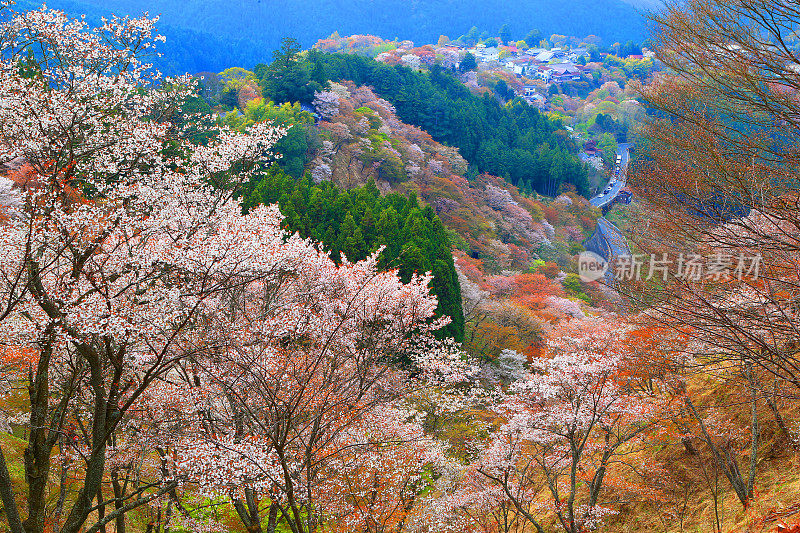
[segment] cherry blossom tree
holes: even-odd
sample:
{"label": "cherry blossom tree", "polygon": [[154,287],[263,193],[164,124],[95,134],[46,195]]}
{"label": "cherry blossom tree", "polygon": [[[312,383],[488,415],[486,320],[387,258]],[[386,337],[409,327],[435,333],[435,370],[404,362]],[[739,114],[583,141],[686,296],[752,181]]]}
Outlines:
{"label": "cherry blossom tree", "polygon": [[418,413],[395,407],[387,407],[376,411],[341,438],[347,452],[338,455],[328,467],[334,473],[321,489],[325,509],[336,532],[402,533],[424,512],[425,502],[423,494],[434,488],[433,478],[454,466],[446,456],[444,444],[425,434]]}
{"label": "cherry blossom tree", "polygon": [[[269,510],[268,530],[279,515],[293,531],[313,531],[335,510],[326,510],[320,490],[334,476],[331,461],[352,461],[354,429],[413,389],[462,381],[468,370],[456,346],[438,341],[430,334],[447,322],[432,319],[437,303],[428,292],[429,274],[402,284],[396,272],[378,272],[376,254],[364,262],[336,264],[314,244],[281,231],[281,216],[276,207],[258,207],[243,215],[230,190],[249,176],[282,133],[268,124],[255,124],[246,135],[223,129],[204,145],[193,145],[175,123],[181,103],[192,94],[187,78],[162,80],[138,59],[155,38],[152,19],[113,19],[96,28],[45,9],[11,16],[2,29],[7,55],[0,92],[0,156],[25,159],[30,167],[21,195],[19,216],[9,217],[0,227],[0,344],[30,352],[30,408],[25,465],[28,493],[25,514],[17,506],[4,456],[0,453],[0,491],[12,533],[99,531],[112,522],[123,532],[125,514],[138,507],[169,501],[165,519],[174,508],[192,525],[192,497],[226,496],[249,531],[259,531],[262,506]],[[55,510],[48,497],[53,453],[72,462],[78,480],[62,488]],[[25,55],[21,42],[39,42],[43,51],[34,60]],[[379,445],[370,429],[359,444],[366,450]],[[395,461],[398,471],[407,471],[418,457]],[[102,493],[109,481],[114,490],[111,499]],[[146,463],[141,476],[131,466]]]}
{"label": "cherry blossom tree", "polygon": [[337,93],[330,91],[323,91],[321,92],[315,92],[315,97],[313,101],[313,104],[320,117],[324,120],[328,120],[340,114],[339,105],[340,98]]}
{"label": "cherry blossom tree", "polygon": [[798,56],[786,30],[800,23],[800,16],[794,7],[779,1],[748,3],[725,0],[696,0],[670,6],[653,17],[659,35],[658,58],[669,68],[652,83],[637,90],[650,108],[660,111],[643,116],[642,131],[647,152],[632,179],[638,195],[647,204],[648,228],[636,242],[637,248],[673,258],[699,255],[707,258],[696,275],[679,264],[672,267],[666,284],[635,298],[658,304],[661,322],[692,330],[696,340],[695,362],[713,364],[750,362],[773,374],[775,380],[800,388],[800,362],[796,346],[800,327],[794,297],[800,287],[797,180],[800,158],[794,135],[800,130]]}
{"label": "cherry blossom tree", "polygon": [[401,57],[402,64],[410,68],[415,70],[419,70],[421,66],[422,62],[420,58],[416,55],[412,54],[406,54]]}
{"label": "cherry blossom tree", "polygon": [[[46,528],[66,532],[93,531],[174,489],[176,480],[166,478],[142,484],[118,498],[104,499],[101,489],[112,444],[132,408],[155,381],[164,379],[180,359],[210,346],[191,334],[196,321],[219,305],[218,296],[225,287],[261,278],[288,259],[271,251],[282,238],[275,209],[262,208],[244,217],[226,189],[210,187],[234,166],[239,174],[226,177],[228,184],[247,177],[257,162],[264,159],[281,132],[266,124],[255,125],[248,135],[223,130],[206,146],[194,146],[175,123],[181,104],[192,93],[188,77],[162,80],[142,59],[158,40],[152,19],[113,18],[92,29],[85,22],[45,8],[22,14],[6,10],[0,37],[0,158],[26,160],[30,175],[20,196],[20,213],[0,224],[0,345],[35,353],[27,361],[29,400],[27,440],[24,463],[27,492],[24,511],[17,505],[5,460],[0,451],[0,493],[12,533],[39,533]],[[48,491],[53,453],[65,454],[64,441],[81,456],[69,498],[60,497],[54,511]],[[310,246],[291,238],[286,253],[298,260]]]}
{"label": "cherry blossom tree", "polygon": [[[278,517],[296,533],[314,531],[343,509],[324,487],[347,474],[345,468],[365,472],[385,450],[387,465],[398,444],[398,436],[380,437],[379,425],[391,423],[397,429],[404,426],[396,417],[382,422],[398,399],[428,384],[443,386],[465,380],[469,370],[456,346],[426,335],[447,321],[428,322],[436,309],[436,299],[428,295],[429,276],[402,283],[395,272],[377,273],[377,254],[362,263],[337,265],[319,251],[268,284],[258,284],[234,292],[210,325],[207,334],[220,336],[221,352],[194,358],[185,373],[187,393],[200,400],[193,411],[200,415],[174,444],[178,451],[177,470],[210,497],[229,499],[249,531],[261,531],[261,512],[267,513],[267,531],[274,527]],[[419,446],[406,463],[397,460],[398,473],[421,460]],[[403,360],[415,368],[416,378],[398,368]],[[391,517],[408,510],[386,511]],[[363,509],[351,509],[348,514],[363,513]],[[386,476],[403,476],[386,471]]]}
{"label": "cherry blossom tree", "polygon": [[482,533],[516,533],[525,531],[528,522],[523,515],[518,512],[513,502],[506,494],[503,487],[480,472],[477,465],[473,464],[465,468],[458,479],[454,489],[442,498],[439,507],[443,510],[449,521],[460,525],[462,531],[474,531]]}
{"label": "cherry blossom tree", "polygon": [[540,532],[544,531],[545,520],[553,516],[567,533],[577,533],[597,527],[603,516],[614,511],[603,504],[603,490],[608,484],[619,458],[637,445],[658,417],[662,407],[661,400],[654,394],[644,393],[629,384],[626,369],[631,362],[632,352],[628,345],[629,328],[604,319],[583,319],[558,326],[548,339],[546,356],[533,361],[528,376],[512,385],[495,409],[502,421],[472,467],[503,491],[504,496],[514,507],[520,518]]}

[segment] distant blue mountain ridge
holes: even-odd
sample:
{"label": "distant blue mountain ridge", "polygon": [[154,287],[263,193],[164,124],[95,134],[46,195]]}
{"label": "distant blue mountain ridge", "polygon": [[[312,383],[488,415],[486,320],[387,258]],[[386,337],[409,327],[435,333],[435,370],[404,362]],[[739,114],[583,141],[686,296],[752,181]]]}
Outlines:
{"label": "distant blue mountain ridge", "polygon": [[[138,16],[147,11],[151,16],[160,15],[159,29],[168,40],[158,48],[165,56],[157,65],[166,73],[220,71],[231,66],[251,68],[258,63],[271,61],[271,51],[278,48],[282,37],[295,37],[305,48],[337,31],[342,35],[371,34],[390,39],[409,39],[418,44],[435,43],[442,34],[454,39],[467,32],[474,26],[495,36],[503,24],[507,24],[513,39],[521,39],[533,28],[539,29],[545,37],[554,33],[575,36],[598,35],[606,45],[629,40],[640,41],[646,37],[646,22],[642,10],[649,0],[567,0],[289,0],[241,0],[237,2],[213,0],[49,0],[47,7],[63,10],[72,15],[86,14],[92,23],[109,14]],[[16,10],[39,8],[42,3],[31,0],[19,0]]]}

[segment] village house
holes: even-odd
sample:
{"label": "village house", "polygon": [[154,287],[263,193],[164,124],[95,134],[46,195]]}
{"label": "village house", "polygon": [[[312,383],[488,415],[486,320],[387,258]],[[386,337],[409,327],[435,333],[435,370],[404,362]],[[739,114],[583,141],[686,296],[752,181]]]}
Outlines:
{"label": "village house", "polygon": [[583,57],[588,60],[590,58],[590,54],[586,48],[574,48],[570,50],[568,55],[568,59],[574,62],[578,60],[578,58]]}
{"label": "village house", "polygon": [[575,81],[580,80],[582,72],[581,68],[568,61],[567,63],[554,64],[548,65],[552,70],[551,77],[555,82]]}
{"label": "village house", "polygon": [[506,62],[510,64],[508,70],[519,77],[524,76],[531,76],[535,75],[536,68],[535,61],[530,55],[522,55],[515,58],[511,58]]}
{"label": "village house", "polygon": [[534,94],[523,98],[527,103],[538,108],[539,110],[543,110],[546,106],[546,98],[542,95],[538,94]]}
{"label": "village house", "polygon": [[517,76],[517,77],[521,77],[523,73],[524,69],[522,65],[518,65],[513,59],[509,58],[502,63],[504,70],[513,74]]}
{"label": "village house", "polygon": [[534,73],[534,77],[541,79],[547,83],[549,82],[551,78],[553,73],[553,69],[548,66],[539,66]]}
{"label": "village house", "polygon": [[486,62],[499,60],[499,52],[498,48],[494,47],[485,47],[481,49],[476,47],[476,57]]}
{"label": "village house", "polygon": [[523,85],[521,91],[522,89],[522,96],[525,97],[533,97],[534,95],[538,95],[537,88],[537,86],[533,85]]}
{"label": "village house", "polygon": [[536,107],[541,110],[546,106],[546,98],[537,92],[539,88],[535,85],[524,85],[519,89],[517,90],[517,94],[525,100],[528,104]]}
{"label": "village house", "polygon": [[549,63],[550,61],[562,59],[566,57],[566,53],[559,48],[554,48],[550,50],[545,50],[537,54],[535,57],[536,60],[543,63]]}
{"label": "village house", "polygon": [[551,60],[553,59],[553,55],[552,51],[544,50],[540,52],[535,56],[536,61],[538,61],[542,63],[547,63]]}

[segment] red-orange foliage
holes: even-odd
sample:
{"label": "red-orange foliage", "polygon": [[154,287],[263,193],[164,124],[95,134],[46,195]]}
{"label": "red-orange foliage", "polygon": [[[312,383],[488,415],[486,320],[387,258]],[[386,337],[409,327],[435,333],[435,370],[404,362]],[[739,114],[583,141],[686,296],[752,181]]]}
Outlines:
{"label": "red-orange foliage", "polygon": [[14,369],[25,368],[30,365],[35,364],[38,359],[38,352],[32,348],[9,345],[0,346],[0,373],[6,369]]}
{"label": "red-orange foliage", "polygon": [[481,260],[467,255],[462,252],[456,252],[455,259],[456,264],[463,274],[465,275],[474,282],[480,282],[483,278],[485,274],[483,265]]}
{"label": "red-orange foliage", "polygon": [[249,102],[256,99],[260,98],[260,90],[256,84],[252,82],[250,82],[240,87],[238,94],[238,104],[239,108],[244,110]]}
{"label": "red-orange foliage", "polygon": [[558,223],[559,219],[559,211],[554,207],[549,205],[542,208],[544,216],[548,222],[554,225]]}
{"label": "red-orange foliage", "polygon": [[560,271],[560,267],[554,262],[551,261],[546,263],[538,268],[538,272],[542,273],[545,276],[549,278],[554,278],[558,275]]}
{"label": "red-orange foliage", "polygon": [[317,42],[314,46],[314,48],[324,51],[329,51],[337,49],[339,45],[335,40],[331,39],[322,39],[317,41]]}

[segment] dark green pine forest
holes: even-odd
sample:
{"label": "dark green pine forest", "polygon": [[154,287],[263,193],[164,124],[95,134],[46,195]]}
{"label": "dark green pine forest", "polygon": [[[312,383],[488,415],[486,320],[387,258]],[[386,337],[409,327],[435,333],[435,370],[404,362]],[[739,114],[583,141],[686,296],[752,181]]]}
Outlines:
{"label": "dark green pine forest", "polygon": [[451,316],[452,322],[440,333],[461,342],[464,336],[464,318],[461,303],[460,289],[451,251],[448,235],[441,221],[430,206],[421,207],[416,197],[393,193],[382,196],[373,181],[362,187],[342,191],[330,182],[314,183],[306,177],[299,180],[287,174],[277,164],[248,184],[243,195],[243,205],[248,209],[260,204],[278,204],[285,218],[283,225],[286,230],[320,242],[337,263],[344,256],[350,261],[362,260],[382,246],[385,247],[380,256],[379,266],[383,269],[397,268],[403,281],[408,282],[414,273],[432,272],[431,290],[438,298],[437,316]]}

